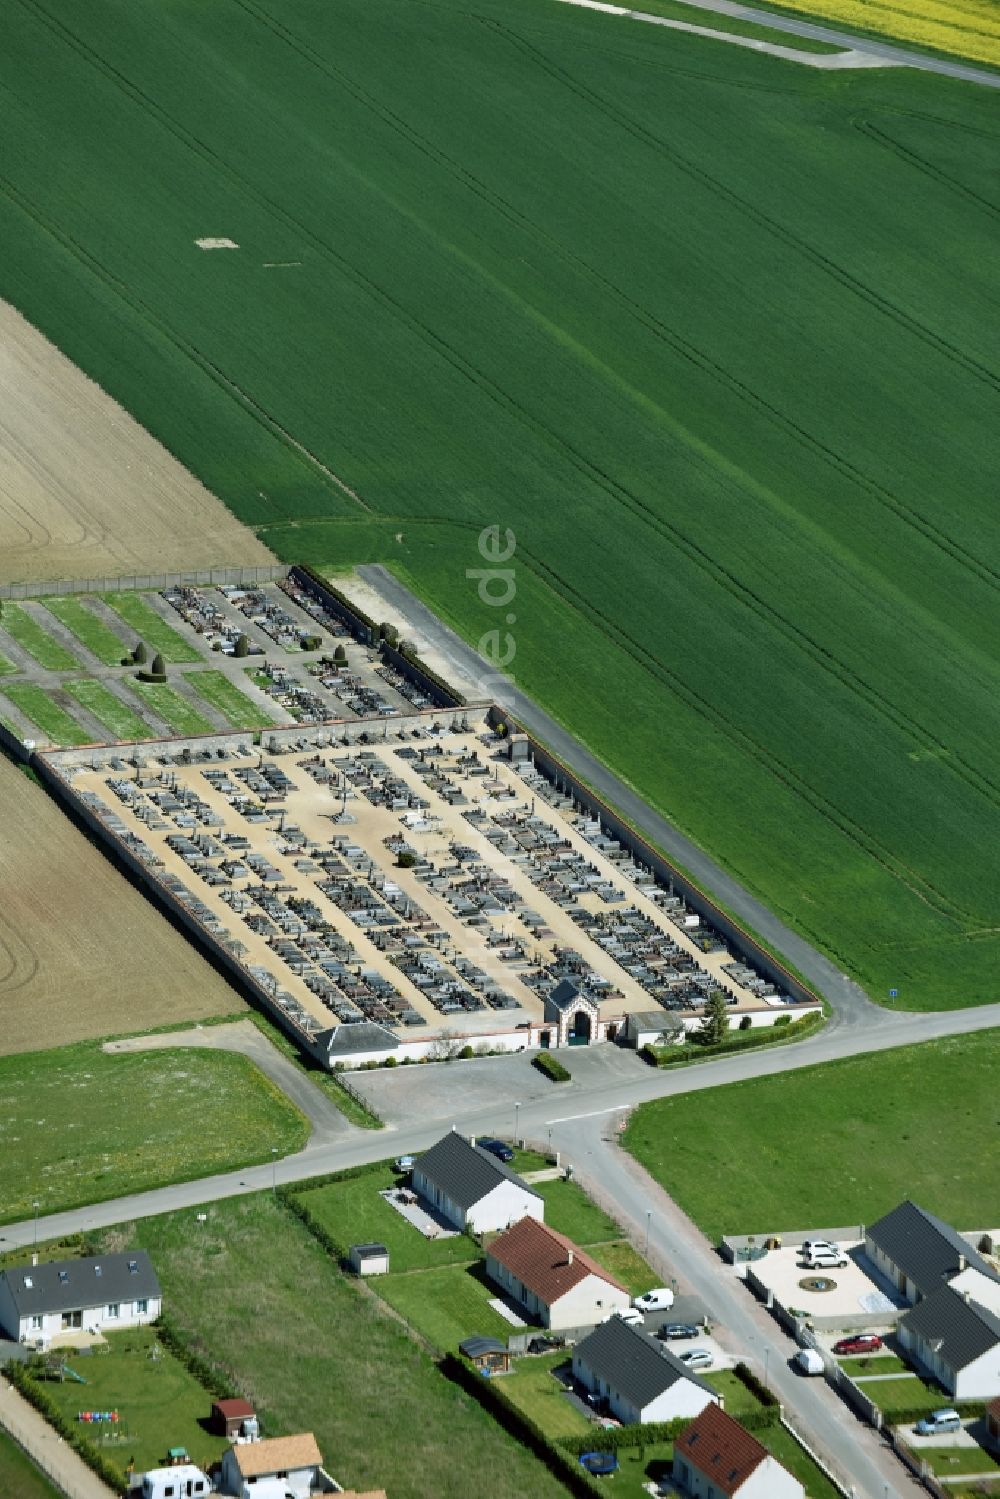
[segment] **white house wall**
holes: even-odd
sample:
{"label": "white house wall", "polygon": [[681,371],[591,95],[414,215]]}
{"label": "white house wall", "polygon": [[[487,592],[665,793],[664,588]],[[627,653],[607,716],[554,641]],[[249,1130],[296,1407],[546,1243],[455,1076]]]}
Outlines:
{"label": "white house wall", "polygon": [[[805,1499],[805,1492],[802,1484],[785,1470],[776,1460],[768,1456],[733,1493],[733,1499]],[[719,1491],[699,1470],[692,1468],[689,1459],[678,1454],[674,1468],[674,1477],[682,1479],[685,1485],[684,1492],[696,1499],[718,1499]],[[686,1477],[682,1470],[682,1465],[686,1466],[687,1472]]]}
{"label": "white house wall", "polygon": [[554,1329],[571,1329],[598,1325],[611,1311],[627,1308],[631,1301],[628,1292],[621,1290],[596,1275],[590,1274],[550,1305],[548,1325]]}
{"label": "white house wall", "polygon": [[[147,1298],[145,1311],[137,1310],[138,1302],[132,1301],[118,1303],[119,1315],[111,1316],[108,1306],[71,1309],[81,1312],[80,1328],[84,1331],[110,1332],[149,1324],[159,1316],[162,1304],[161,1298]],[[33,1343],[40,1340],[47,1343],[67,1330],[63,1325],[62,1312],[24,1316],[13,1335],[18,1341]]]}
{"label": "white house wall", "polygon": [[955,1398],[959,1400],[990,1400],[1000,1394],[1000,1341],[992,1349],[959,1371],[954,1392]]}
{"label": "white house wall", "polygon": [[505,1230],[525,1217],[530,1216],[540,1221],[544,1220],[544,1199],[505,1179],[468,1210],[467,1222],[476,1233]]}
{"label": "white house wall", "polygon": [[684,1418],[694,1419],[711,1403],[719,1404],[718,1398],[688,1379],[680,1379],[640,1411],[639,1419],[643,1424]]}

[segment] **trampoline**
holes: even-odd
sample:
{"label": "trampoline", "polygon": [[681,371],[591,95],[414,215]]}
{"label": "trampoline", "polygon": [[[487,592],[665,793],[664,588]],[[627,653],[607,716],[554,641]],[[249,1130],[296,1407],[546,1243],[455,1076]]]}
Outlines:
{"label": "trampoline", "polygon": [[618,1471],[618,1459],[614,1453],[593,1451],[581,1455],[579,1459],[581,1465],[593,1476],[606,1476]]}

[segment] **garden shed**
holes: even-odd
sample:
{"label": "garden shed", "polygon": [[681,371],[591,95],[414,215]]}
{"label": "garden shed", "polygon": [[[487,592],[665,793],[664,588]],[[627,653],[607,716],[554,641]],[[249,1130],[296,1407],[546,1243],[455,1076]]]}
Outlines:
{"label": "garden shed", "polygon": [[362,1277],[388,1273],[390,1266],[389,1250],[385,1244],[376,1242],[353,1244],[349,1251],[349,1262],[355,1273]]}

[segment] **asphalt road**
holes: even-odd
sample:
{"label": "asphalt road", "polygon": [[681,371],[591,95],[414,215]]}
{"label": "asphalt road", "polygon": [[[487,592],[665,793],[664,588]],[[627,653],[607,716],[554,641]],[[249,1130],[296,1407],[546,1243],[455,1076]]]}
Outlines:
{"label": "asphalt road", "polygon": [[[760,24],[772,29],[857,51],[881,59],[888,65],[903,66],[993,88],[1000,88],[1000,75],[970,63],[925,55],[901,45],[881,41],[858,34],[736,3],[732,0],[682,0],[696,10],[725,15]],[[642,15],[641,3],[634,13]]]}

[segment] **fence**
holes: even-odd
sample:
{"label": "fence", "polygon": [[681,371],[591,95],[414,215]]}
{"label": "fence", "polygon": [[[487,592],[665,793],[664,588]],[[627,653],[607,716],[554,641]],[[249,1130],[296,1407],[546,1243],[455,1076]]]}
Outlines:
{"label": "fence", "polygon": [[155,591],[178,586],[213,586],[228,585],[240,587],[258,586],[287,576],[288,567],[282,564],[194,569],[178,573],[106,576],[70,580],[0,583],[0,599],[18,600],[67,594],[137,591]]}

